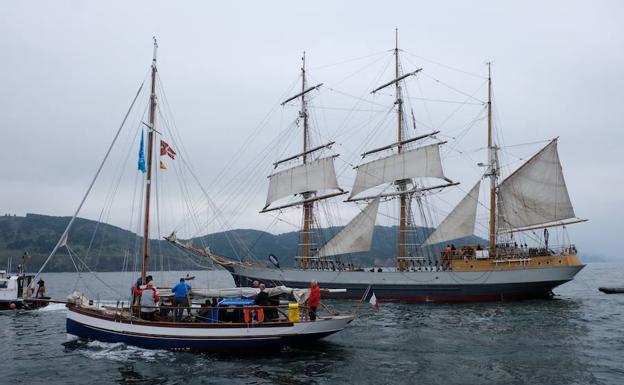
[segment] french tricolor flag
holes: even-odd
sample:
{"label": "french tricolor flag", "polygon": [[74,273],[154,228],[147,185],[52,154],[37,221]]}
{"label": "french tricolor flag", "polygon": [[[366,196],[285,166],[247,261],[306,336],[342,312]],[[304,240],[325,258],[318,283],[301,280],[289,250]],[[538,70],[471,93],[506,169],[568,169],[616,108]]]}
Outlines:
{"label": "french tricolor flag", "polygon": [[365,301],[368,301],[371,305],[375,307],[378,312],[380,309],[380,305],[371,287],[370,286],[365,297]]}

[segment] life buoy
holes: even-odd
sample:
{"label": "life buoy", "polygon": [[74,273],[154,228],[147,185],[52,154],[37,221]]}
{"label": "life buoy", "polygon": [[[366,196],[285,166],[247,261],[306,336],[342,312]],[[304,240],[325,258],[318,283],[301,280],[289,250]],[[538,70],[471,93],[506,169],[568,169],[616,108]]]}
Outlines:
{"label": "life buoy", "polygon": [[247,323],[251,323],[254,319],[258,322],[263,322],[264,320],[264,313],[263,308],[245,308],[244,311],[244,322]]}

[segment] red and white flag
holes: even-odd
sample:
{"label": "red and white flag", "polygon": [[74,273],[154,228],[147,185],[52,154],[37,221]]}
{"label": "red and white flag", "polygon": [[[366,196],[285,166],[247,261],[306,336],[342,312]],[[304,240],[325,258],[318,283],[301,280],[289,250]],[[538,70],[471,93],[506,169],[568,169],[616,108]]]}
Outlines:
{"label": "red and white flag", "polygon": [[176,155],[177,155],[173,148],[167,143],[161,139],[160,143],[161,147],[160,148],[160,155],[162,156],[166,155],[170,157],[171,159],[175,159]]}

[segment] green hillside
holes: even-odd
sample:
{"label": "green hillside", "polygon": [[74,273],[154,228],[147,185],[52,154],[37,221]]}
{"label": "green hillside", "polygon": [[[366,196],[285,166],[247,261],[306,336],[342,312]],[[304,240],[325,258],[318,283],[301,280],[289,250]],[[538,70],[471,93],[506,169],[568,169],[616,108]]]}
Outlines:
{"label": "green hillside", "polygon": [[[139,255],[141,251],[141,238],[134,233],[118,227],[86,219],[78,218],[69,234],[69,245],[72,249],[73,261],[66,249],[62,247],[45,270],[48,271],[75,271],[74,263],[80,266],[81,259],[94,271],[116,271],[126,269],[134,270],[139,262]],[[52,250],[71,217],[57,217],[34,214],[28,214],[24,217],[7,215],[0,217],[0,268],[4,269],[11,258],[13,269],[21,259],[22,254],[26,251],[32,256],[26,261],[28,270],[37,270],[45,258]],[[232,258],[241,259],[253,254],[259,261],[267,261],[268,254],[276,254],[283,266],[292,266],[296,253],[300,234],[292,232],[277,235],[257,230],[247,229],[238,229],[229,231],[211,234],[190,241],[196,246],[201,247],[209,246],[214,253]],[[372,251],[364,253],[358,253],[348,257],[362,265],[391,265],[396,254],[397,227],[377,226],[374,233]],[[152,255],[150,265],[156,268],[188,270],[210,265],[197,257],[191,257],[162,240],[151,240]],[[339,227],[322,229],[319,244],[323,242],[339,231]],[[484,242],[476,237],[469,237],[455,243],[458,244]],[[417,233],[424,237],[431,229],[417,229]]]}

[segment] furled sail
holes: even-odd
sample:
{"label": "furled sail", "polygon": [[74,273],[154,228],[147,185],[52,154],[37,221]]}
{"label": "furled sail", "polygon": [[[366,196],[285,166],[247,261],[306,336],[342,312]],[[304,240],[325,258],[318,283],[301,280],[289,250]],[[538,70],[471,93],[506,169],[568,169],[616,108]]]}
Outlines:
{"label": "furled sail", "polygon": [[476,220],[476,216],[478,204],[479,193],[481,181],[479,181],[442,222],[429,236],[422,245],[431,245],[451,240],[460,238],[474,234],[474,229]]}
{"label": "furled sail", "polygon": [[269,189],[265,207],[278,200],[288,196],[306,192],[311,192],[334,189],[339,189],[333,162],[333,157],[326,157],[270,175]]}
{"label": "furled sail", "polygon": [[321,257],[366,251],[370,250],[372,239],[379,203],[379,197],[372,201],[337,234],[318,250],[318,256]]}
{"label": "furled sail", "polygon": [[368,189],[382,184],[399,180],[421,177],[432,177],[444,179],[445,178],[442,167],[439,150],[439,144],[432,144],[403,152],[369,162],[358,166],[356,177],[352,190],[351,197],[352,197]]}
{"label": "furled sail", "polygon": [[574,211],[567,190],[557,149],[557,139],[555,139],[513,173],[498,186],[498,229],[513,229],[552,222],[575,217]]}

